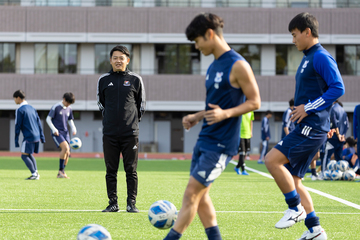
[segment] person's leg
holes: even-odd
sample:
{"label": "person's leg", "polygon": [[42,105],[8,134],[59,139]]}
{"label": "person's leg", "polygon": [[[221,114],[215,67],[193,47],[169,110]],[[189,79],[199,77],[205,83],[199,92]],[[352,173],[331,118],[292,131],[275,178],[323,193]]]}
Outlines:
{"label": "person's leg", "polygon": [[120,158],[120,154],[121,150],[119,145],[117,139],[104,135],[103,136],[103,145],[104,157],[106,168],[106,181],[107,193],[109,200],[109,205],[103,212],[116,212],[119,210],[118,205],[117,198],[117,173],[119,165]]}
{"label": "person's leg", "polygon": [[[163,240],[168,240],[179,239],[184,231],[185,231],[190,224],[194,218],[198,210],[200,200],[201,200],[204,195],[209,190],[204,185],[199,182],[192,176],[191,176],[185,191],[182,202],[182,206],[180,210],[176,221],[172,229],[169,233]],[[204,217],[204,215],[201,216]]]}
{"label": "person's leg", "polygon": [[207,190],[204,194],[199,203],[198,210],[197,212],[202,223],[204,227],[209,240],[218,240],[222,239],[221,236],[218,226],[216,218],[216,214],[215,209],[211,200],[209,193],[211,186],[210,184],[207,188]]}
{"label": "person's leg", "polygon": [[293,177],[289,171],[284,165],[285,164],[289,163],[289,161],[285,155],[277,149],[273,147],[265,158],[265,164],[267,168],[273,177],[276,183],[284,195],[286,203],[288,204],[289,208],[285,213],[284,217],[274,226],[277,228],[287,228],[304,219],[306,214],[303,208],[300,203],[301,203],[300,195],[297,192],[294,181]]}
{"label": "person's leg", "polygon": [[130,137],[122,141],[122,147],[123,163],[124,169],[126,173],[127,191],[127,212],[139,212],[139,210],[135,207],[137,194],[138,182],[137,172],[138,154],[138,137]]}
{"label": "person's leg", "polygon": [[267,142],[268,141],[264,140],[262,142],[262,149],[258,162],[259,163],[261,164],[264,163],[263,160],[266,154],[267,150]]}
{"label": "person's leg", "polygon": [[32,161],[29,155],[30,154],[24,153],[20,153],[22,154],[21,157],[28,169],[30,170],[31,174],[36,175],[36,170]]}
{"label": "person's leg", "polygon": [[66,141],[62,141],[59,146],[61,149],[60,153],[59,166],[59,170],[58,177],[63,178],[68,178],[64,170],[66,166],[67,161],[69,153],[70,153],[70,149],[69,145]]}
{"label": "person's leg", "polygon": [[[238,175],[241,175],[243,170],[245,170],[244,165],[245,167],[245,139],[240,139],[239,154],[239,158],[237,166],[234,169]],[[240,170],[241,167],[241,172]]]}
{"label": "person's leg", "polygon": [[316,163],[320,156],[320,152],[318,151],[313,158],[311,164],[310,163],[311,171],[311,179],[314,180],[320,180],[320,179],[317,174],[316,171]]}
{"label": "person's leg", "polygon": [[317,217],[314,208],[312,199],[309,193],[302,183],[302,179],[296,176],[293,176],[297,192],[300,194],[302,207],[303,206],[304,207],[307,215],[305,219],[305,224],[306,226],[309,230],[304,233],[301,239],[313,239],[316,235],[316,239],[327,239],[327,236],[325,232],[320,225],[319,217]]}

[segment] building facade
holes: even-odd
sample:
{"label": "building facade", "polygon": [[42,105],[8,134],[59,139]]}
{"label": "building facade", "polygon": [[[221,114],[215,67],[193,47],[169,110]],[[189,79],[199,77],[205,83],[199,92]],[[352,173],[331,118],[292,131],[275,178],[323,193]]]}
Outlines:
{"label": "building facade", "polygon": [[261,109],[255,113],[254,131],[252,140],[253,152],[258,152],[260,143],[260,126],[261,118],[266,110],[274,111],[275,115],[271,120],[272,142],[279,142],[281,134],[281,116],[288,106],[288,100],[293,97],[295,86],[294,75],[303,55],[292,45],[292,37],[287,29],[289,21],[298,13],[307,11],[315,15],[319,22],[320,42],[332,55],[337,61],[344,80],[347,93],[340,99],[351,120],[353,109],[360,101],[360,5],[359,1],[331,0],[288,1],[272,0],[264,1],[220,0],[73,0],[9,0],[0,2],[0,36],[0,131],[4,137],[0,138],[0,150],[9,151],[19,151],[14,146],[14,111],[17,107],[12,98],[12,93],[18,89],[25,90],[27,101],[37,109],[44,125],[47,142],[40,150],[45,151],[56,150],[51,138],[45,119],[52,105],[62,100],[63,93],[72,91],[77,99],[73,107],[78,134],[83,142],[82,152],[102,152],[102,118],[96,103],[96,89],[99,76],[110,70],[109,53],[112,47],[118,44],[126,45],[131,53],[130,69],[142,76],[147,94],[147,110],[140,124],[140,151],[179,152],[191,152],[201,127],[201,123],[187,133],[183,130],[181,122],[183,115],[204,109],[205,92],[204,83],[204,75],[213,58],[202,56],[186,38],[184,32],[186,27],[196,14],[203,12],[212,12],[222,17],[225,23],[224,37],[233,49],[242,54],[252,67],[259,85],[262,101]]}

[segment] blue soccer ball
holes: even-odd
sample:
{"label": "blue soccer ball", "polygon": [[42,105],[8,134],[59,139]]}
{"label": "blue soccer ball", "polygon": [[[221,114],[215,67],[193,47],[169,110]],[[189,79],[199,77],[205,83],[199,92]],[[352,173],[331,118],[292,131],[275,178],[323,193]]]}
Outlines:
{"label": "blue soccer ball", "polygon": [[339,170],[334,170],[333,172],[332,170],[331,176],[332,180],[341,180],[343,176],[343,172]]}
{"label": "blue soccer ball", "polygon": [[102,226],[97,224],[89,224],[85,226],[79,231],[79,232],[77,236],[77,240],[112,240],[110,233]]}
{"label": "blue soccer ball", "polygon": [[332,171],[330,170],[325,170],[323,173],[323,179],[326,180],[331,180],[332,179],[331,175]]}
{"label": "blue soccer ball", "polygon": [[177,216],[178,212],[176,208],[171,202],[164,200],[159,200],[152,204],[149,209],[148,213],[148,217],[151,224],[155,227],[161,229],[167,229],[173,226],[177,218]]}
{"label": "blue soccer ball", "polygon": [[69,144],[72,149],[76,150],[80,148],[81,148],[82,144],[81,140],[79,139],[81,138],[75,137],[71,139]]}

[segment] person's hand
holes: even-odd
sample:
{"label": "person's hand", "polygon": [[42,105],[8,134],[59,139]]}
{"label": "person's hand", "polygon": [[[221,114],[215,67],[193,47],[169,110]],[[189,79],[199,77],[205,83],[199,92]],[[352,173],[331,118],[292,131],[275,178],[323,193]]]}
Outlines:
{"label": "person's hand", "polygon": [[294,107],[294,109],[291,113],[291,114],[292,115],[290,119],[293,123],[294,122],[300,123],[304,118],[308,116],[308,115],[305,111],[304,107],[305,105],[304,104]]}
{"label": "person's hand", "polygon": [[53,133],[55,136],[59,136],[59,132],[57,131]]}
{"label": "person's hand", "polygon": [[184,116],[182,120],[182,124],[184,129],[187,130],[188,130],[199,122],[198,121],[196,118],[195,114],[190,114],[185,116]]}
{"label": "person's hand", "polygon": [[268,142],[270,138],[268,137],[266,137],[266,139]]}
{"label": "person's hand", "polygon": [[72,132],[73,136],[75,136],[77,132],[75,131]]}
{"label": "person's hand", "polygon": [[332,138],[333,135],[335,131],[335,129],[331,129],[327,134],[327,138]]}
{"label": "person's hand", "polygon": [[206,111],[204,116],[206,120],[208,125],[211,125],[219,122],[225,119],[226,119],[226,115],[224,110],[222,109],[217,105],[209,103],[208,106],[213,109]]}
{"label": "person's hand", "polygon": [[45,143],[45,139],[40,139],[41,143]]}
{"label": "person's hand", "polygon": [[19,147],[19,143],[17,142],[15,142],[15,147],[18,148]]}
{"label": "person's hand", "polygon": [[339,135],[338,137],[340,142],[345,142],[346,140],[344,135]]}

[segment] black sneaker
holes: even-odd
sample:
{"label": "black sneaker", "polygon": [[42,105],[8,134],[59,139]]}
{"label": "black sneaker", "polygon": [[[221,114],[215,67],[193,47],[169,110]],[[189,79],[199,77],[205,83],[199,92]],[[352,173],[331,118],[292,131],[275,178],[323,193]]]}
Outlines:
{"label": "black sneaker", "polygon": [[35,175],[32,175],[29,177],[24,180],[39,180],[40,179],[40,175],[38,173],[37,175],[33,176]]}
{"label": "black sneaker", "polygon": [[131,203],[127,205],[127,207],[126,211],[132,213],[138,213],[139,211],[136,207],[134,203]]}
{"label": "black sneaker", "polygon": [[108,207],[101,212],[118,212],[119,210],[118,204],[112,204],[108,205]]}

